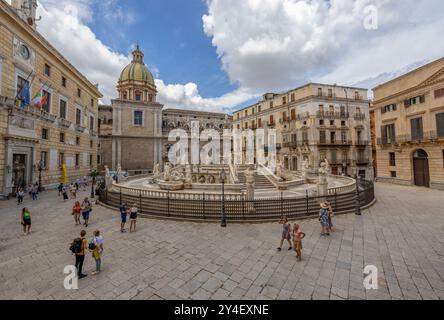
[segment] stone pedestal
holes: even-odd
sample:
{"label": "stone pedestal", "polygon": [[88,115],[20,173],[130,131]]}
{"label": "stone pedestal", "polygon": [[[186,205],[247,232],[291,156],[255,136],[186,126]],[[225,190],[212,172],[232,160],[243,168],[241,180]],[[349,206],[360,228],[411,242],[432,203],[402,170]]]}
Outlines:
{"label": "stone pedestal", "polygon": [[317,185],[317,194],[319,198],[319,202],[325,202],[328,194],[328,183],[326,182],[318,182]]}

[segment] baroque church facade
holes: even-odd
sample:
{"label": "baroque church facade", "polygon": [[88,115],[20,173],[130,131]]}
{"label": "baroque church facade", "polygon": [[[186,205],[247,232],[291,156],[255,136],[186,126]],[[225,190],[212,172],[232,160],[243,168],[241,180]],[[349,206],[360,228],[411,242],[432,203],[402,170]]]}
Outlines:
{"label": "baroque church facade", "polygon": [[118,80],[117,87],[118,98],[111,101],[111,105],[99,105],[99,135],[100,139],[99,154],[99,168],[103,169],[105,165],[114,171],[120,165],[122,169],[138,173],[152,171],[156,163],[162,164],[168,161],[168,151],[174,142],[168,141],[169,132],[174,129],[183,129],[189,133],[191,129],[191,121],[199,121],[200,131],[207,129],[214,129],[220,132],[225,128],[231,128],[231,117],[223,113],[217,113],[201,111],[164,108],[163,104],[157,103],[157,90],[152,74],[144,62],[144,54],[138,47],[132,52],[133,58],[130,64],[124,68]]}

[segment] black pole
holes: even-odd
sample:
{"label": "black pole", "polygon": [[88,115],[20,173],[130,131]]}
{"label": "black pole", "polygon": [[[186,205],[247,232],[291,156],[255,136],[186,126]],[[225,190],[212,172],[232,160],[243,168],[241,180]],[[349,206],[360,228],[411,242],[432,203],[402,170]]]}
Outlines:
{"label": "black pole", "polygon": [[42,190],[41,176],[42,168],[40,164],[39,165],[39,169],[38,167],[39,173],[39,177],[38,188],[38,192],[41,192]]}
{"label": "black pole", "polygon": [[358,179],[356,181],[356,210],[355,214],[357,215],[361,215],[360,198],[359,190],[359,186]]}
{"label": "black pole", "polygon": [[226,227],[226,222],[225,209],[225,205],[224,200],[225,202],[224,193],[224,179],[222,179],[222,216],[221,227]]}
{"label": "black pole", "polygon": [[91,190],[91,198],[93,199],[95,197],[94,190],[95,181],[95,177],[93,175],[92,179]]}

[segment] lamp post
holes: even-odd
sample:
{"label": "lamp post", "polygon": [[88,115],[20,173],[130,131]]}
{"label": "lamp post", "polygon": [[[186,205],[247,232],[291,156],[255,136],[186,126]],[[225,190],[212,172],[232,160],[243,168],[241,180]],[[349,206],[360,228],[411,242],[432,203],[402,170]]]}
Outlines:
{"label": "lamp post", "polygon": [[224,194],[224,186],[226,177],[226,173],[223,167],[222,170],[220,174],[220,178],[222,185],[222,212],[221,223],[221,227],[226,227],[226,218],[225,211]]}
{"label": "lamp post", "polygon": [[91,188],[91,198],[92,200],[95,196],[94,190],[94,186],[96,181],[96,177],[98,176],[98,172],[95,170],[93,170],[90,175],[92,179]]}
{"label": "lamp post", "polygon": [[41,159],[38,164],[38,169],[39,173],[38,180],[38,192],[41,192],[42,190],[42,176],[41,178],[43,168],[44,168],[43,164],[43,160]]}

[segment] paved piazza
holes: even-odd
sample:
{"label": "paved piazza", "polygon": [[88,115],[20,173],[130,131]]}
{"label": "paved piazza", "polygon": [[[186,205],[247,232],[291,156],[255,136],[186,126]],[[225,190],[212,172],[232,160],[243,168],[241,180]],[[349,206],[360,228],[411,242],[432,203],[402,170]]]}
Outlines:
{"label": "paved piazza", "polygon": [[[93,229],[98,228],[103,232],[105,248],[101,274],[80,280],[78,290],[65,290],[63,286],[63,266],[74,263],[74,257],[69,250],[69,245],[82,228],[75,225],[71,213],[72,201],[64,203],[53,191],[46,193],[34,204],[26,197],[25,204],[32,210],[33,232],[27,236],[22,235],[19,220],[19,208],[13,200],[0,202],[0,299],[444,299],[444,192],[376,183],[378,203],[360,216],[350,215],[334,217],[337,230],[330,238],[321,237],[318,220],[305,220],[300,223],[307,236],[303,243],[303,262],[297,262],[293,254],[285,249],[280,253],[276,251],[281,233],[281,226],[277,224],[229,224],[225,230],[216,224],[205,224],[170,222],[139,218],[137,233],[119,233],[120,213],[95,205],[87,236],[91,238]],[[376,265],[379,270],[379,289],[367,291],[363,289],[363,265]],[[95,269],[91,255],[87,255],[83,271],[89,274]]]}

